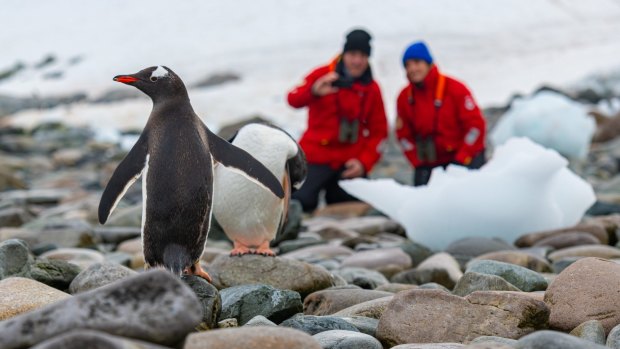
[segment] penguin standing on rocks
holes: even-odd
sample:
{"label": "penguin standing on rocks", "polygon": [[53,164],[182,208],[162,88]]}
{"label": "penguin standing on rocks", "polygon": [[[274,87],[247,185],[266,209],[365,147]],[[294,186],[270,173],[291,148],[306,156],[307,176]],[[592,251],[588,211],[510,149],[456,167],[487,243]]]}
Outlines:
{"label": "penguin standing on rocks", "polygon": [[245,150],[269,169],[274,176],[280,179],[285,193],[284,198],[278,198],[262,190],[259,186],[234,172],[219,166],[215,168],[214,203],[213,215],[228,237],[233,241],[234,245],[231,255],[258,254],[274,256],[268,245],[273,240],[278,232],[283,229],[286,219],[292,187],[299,188],[305,179],[307,172],[307,166],[304,152],[294,140],[285,132],[277,127],[261,124],[248,124],[239,130],[232,140],[232,144]]}
{"label": "penguin standing on rocks", "polygon": [[246,152],[232,145],[211,132],[194,112],[186,89],[181,79],[168,67],[158,66],[144,69],[135,74],[115,76],[114,80],[138,88],[153,100],[153,108],[145,127],[137,142],[115,170],[102,195],[98,211],[100,224],[104,224],[128,188],[142,175],[143,192],[142,237],[146,267],[163,267],[178,275],[183,273],[198,275],[210,281],[209,275],[200,268],[199,259],[203,252],[210,224],[213,194],[214,161],[230,168],[272,191],[267,194],[283,199],[284,192],[278,179],[259,162]]}

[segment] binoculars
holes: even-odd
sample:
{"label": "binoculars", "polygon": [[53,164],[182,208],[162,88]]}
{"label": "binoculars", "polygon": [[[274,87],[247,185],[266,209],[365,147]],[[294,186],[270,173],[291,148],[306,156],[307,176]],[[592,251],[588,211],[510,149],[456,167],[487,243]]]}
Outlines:
{"label": "binoculars", "polygon": [[358,141],[359,131],[359,120],[357,119],[353,120],[349,120],[341,116],[340,120],[339,131],[339,135],[338,139],[340,143],[348,143],[353,144]]}

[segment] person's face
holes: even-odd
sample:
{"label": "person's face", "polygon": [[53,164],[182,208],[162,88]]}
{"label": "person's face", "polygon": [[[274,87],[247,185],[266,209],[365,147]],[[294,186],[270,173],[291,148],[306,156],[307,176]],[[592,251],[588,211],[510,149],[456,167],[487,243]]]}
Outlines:
{"label": "person's face", "polygon": [[344,53],[342,58],[345,68],[352,78],[360,78],[367,69],[369,64],[368,61],[369,57],[364,53],[360,51],[348,51]]}
{"label": "person's face", "polygon": [[430,64],[423,60],[417,59],[408,59],[406,63],[405,67],[408,80],[413,83],[419,83],[423,82],[431,68]]}

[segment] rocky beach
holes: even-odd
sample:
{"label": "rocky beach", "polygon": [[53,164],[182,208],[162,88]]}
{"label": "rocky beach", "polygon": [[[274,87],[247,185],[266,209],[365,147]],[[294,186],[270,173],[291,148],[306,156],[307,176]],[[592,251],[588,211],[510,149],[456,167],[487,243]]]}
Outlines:
{"label": "rocky beach", "polygon": [[[0,132],[0,348],[82,348],[105,344],[105,348],[428,348],[620,348],[620,309],[617,303],[620,278],[618,191],[618,155],[614,139],[593,146],[587,159],[571,165],[594,186],[599,200],[578,225],[562,229],[524,234],[515,241],[473,236],[453,241],[444,250],[435,251],[406,237],[403,227],[363,202],[325,206],[311,215],[302,215],[298,206],[292,204],[286,231],[273,242],[277,257],[251,256],[229,257],[232,245],[216,225],[212,229],[201,261],[213,279],[211,284],[197,276],[176,277],[163,270],[144,270],[140,229],[142,209],[140,184],[131,187],[106,226],[97,223],[96,209],[104,186],[126,151],[117,143],[98,140],[90,129],[48,122],[31,129],[4,127]],[[395,148],[389,148],[374,175],[407,178],[410,172]]]}

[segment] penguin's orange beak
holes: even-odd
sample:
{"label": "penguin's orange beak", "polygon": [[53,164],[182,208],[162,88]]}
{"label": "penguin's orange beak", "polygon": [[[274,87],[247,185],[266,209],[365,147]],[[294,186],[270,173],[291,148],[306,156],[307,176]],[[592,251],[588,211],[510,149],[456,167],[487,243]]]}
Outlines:
{"label": "penguin's orange beak", "polygon": [[138,81],[138,79],[130,75],[118,75],[113,78],[113,80],[119,82],[127,84],[134,83],[132,82]]}

